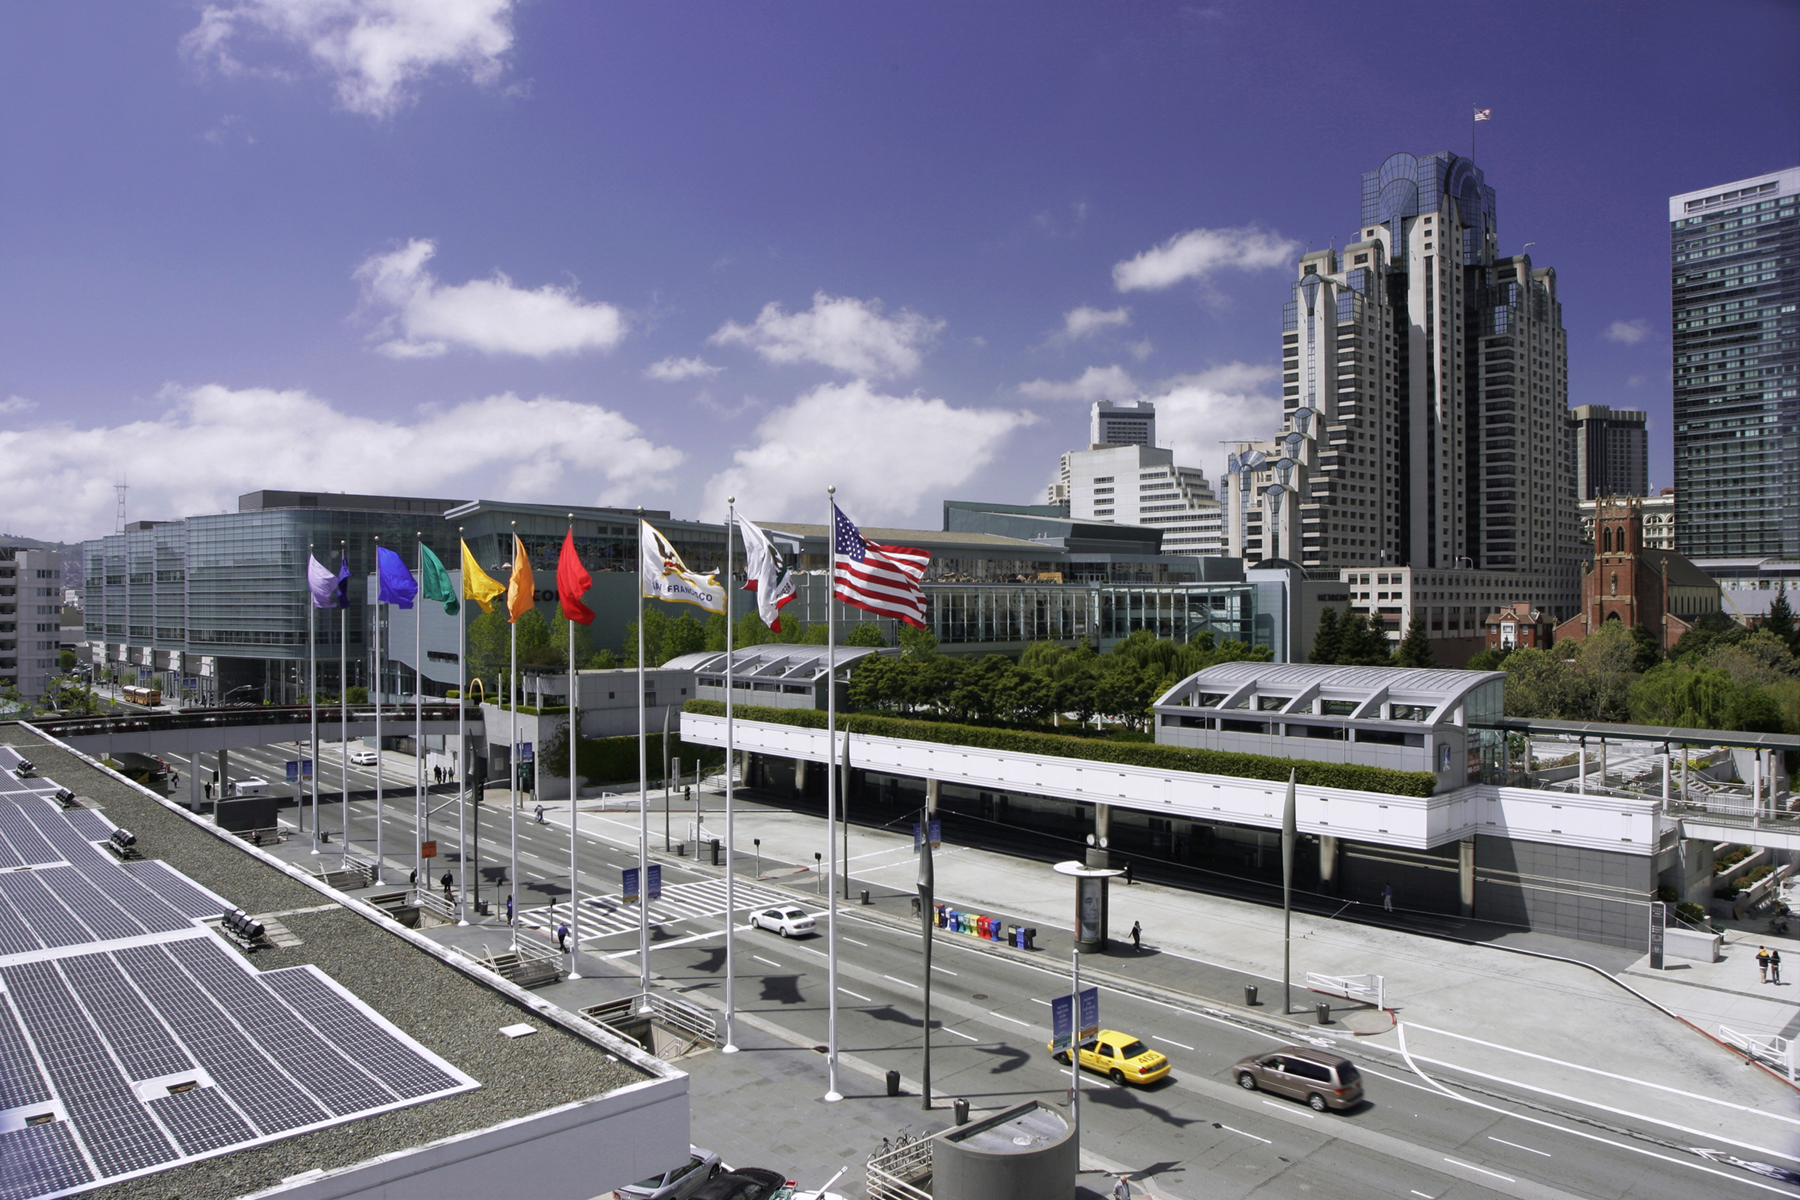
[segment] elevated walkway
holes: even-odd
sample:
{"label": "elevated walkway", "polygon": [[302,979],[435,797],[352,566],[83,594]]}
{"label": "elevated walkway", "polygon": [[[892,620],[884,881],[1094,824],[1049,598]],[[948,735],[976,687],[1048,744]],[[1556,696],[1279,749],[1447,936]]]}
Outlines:
{"label": "elevated walkway", "polygon": [[[188,710],[174,713],[151,713],[37,720],[33,727],[85,753],[98,756],[121,752],[152,753],[166,751],[182,754],[236,749],[306,739],[310,729],[310,708],[302,706]],[[340,722],[340,710],[335,706],[318,709],[319,738],[332,741],[375,736],[376,707],[351,705],[348,722]],[[457,729],[459,709],[455,704],[425,704],[422,717],[427,733],[442,734]],[[412,705],[387,705],[379,709],[385,733],[403,734],[413,729],[414,709]],[[469,732],[478,733],[483,729],[480,708],[470,707],[464,713]]]}

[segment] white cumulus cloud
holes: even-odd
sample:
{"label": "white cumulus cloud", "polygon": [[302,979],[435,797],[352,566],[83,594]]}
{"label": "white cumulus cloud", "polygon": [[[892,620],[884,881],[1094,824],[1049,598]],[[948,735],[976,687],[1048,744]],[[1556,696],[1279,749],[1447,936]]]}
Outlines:
{"label": "white cumulus cloud", "polygon": [[1644,319],[1635,319],[1630,321],[1616,320],[1603,332],[1602,337],[1610,341],[1625,345],[1635,345],[1645,340],[1649,335],[1648,321]]}
{"label": "white cumulus cloud", "polygon": [[625,315],[613,304],[583,301],[572,287],[545,286],[532,290],[518,287],[503,273],[457,285],[441,284],[426,267],[437,248],[430,239],[414,239],[398,250],[369,258],[354,273],[363,286],[365,306],[386,313],[377,334],[390,337],[376,348],[395,358],[436,357],[455,345],[491,354],[517,354],[540,358],[591,350],[608,351],[626,335]]}
{"label": "white cumulus cloud", "polygon": [[1110,329],[1126,327],[1130,324],[1130,309],[1122,307],[1110,310],[1103,310],[1090,306],[1080,306],[1065,314],[1062,337],[1072,340],[1092,335]]}
{"label": "white cumulus cloud", "polygon": [[278,69],[251,67],[241,57],[245,41],[276,40],[300,47],[335,80],[338,100],[346,109],[379,117],[389,116],[409,101],[422,79],[439,70],[462,73],[478,83],[490,83],[500,75],[513,44],[512,15],[516,0],[239,0],[206,5],[198,25],[182,38],[184,53],[225,73],[284,74]]}
{"label": "white cumulus cloud", "polygon": [[698,357],[667,357],[646,368],[644,374],[648,377],[659,381],[676,382],[694,378],[708,378],[720,372],[723,368],[708,363]]}
{"label": "white cumulus cloud", "polygon": [[1067,381],[1039,379],[1018,385],[1018,391],[1027,397],[1050,400],[1072,400],[1091,403],[1096,400],[1121,400],[1141,395],[1141,389],[1126,370],[1116,364],[1103,367],[1089,367],[1077,378]]}
{"label": "white cumulus cloud", "polygon": [[1120,291],[1165,289],[1187,279],[1201,279],[1223,269],[1254,270],[1279,268],[1289,265],[1301,248],[1300,244],[1270,231],[1250,227],[1218,229],[1194,229],[1176,235],[1159,245],[1113,266],[1114,286]]}
{"label": "white cumulus cloud", "polygon": [[1264,439],[1274,435],[1280,424],[1283,410],[1278,395],[1260,389],[1276,380],[1275,368],[1232,361],[1200,372],[1172,377],[1143,394],[1156,405],[1158,444],[1172,448],[1179,464],[1202,467],[1216,483],[1224,455],[1220,442],[1229,439]]}
{"label": "white cumulus cloud", "polygon": [[863,380],[822,385],[766,417],[756,429],[757,445],[734,453],[734,464],[708,481],[703,511],[724,511],[726,496],[736,495],[740,510],[760,519],[823,522],[827,486],[836,485],[839,504],[855,522],[877,525],[912,519],[922,503],[967,482],[993,460],[1010,433],[1035,421],[1031,413],[996,409],[959,409],[941,399],[880,394]]}
{"label": "white cumulus cloud", "polygon": [[29,411],[37,407],[37,402],[15,394],[0,400],[0,414],[10,415]]}
{"label": "white cumulus cloud", "polygon": [[747,345],[769,362],[777,364],[815,363],[864,379],[903,376],[918,370],[924,350],[946,324],[903,308],[891,317],[884,316],[879,302],[832,296],[819,290],[810,309],[789,314],[776,302],[767,303],[750,325],[727,321],[710,339],[714,345]]}
{"label": "white cumulus cloud", "polygon": [[0,505],[14,531],[49,539],[79,540],[112,531],[114,471],[95,464],[128,464],[133,518],[172,518],[235,509],[238,494],[264,488],[626,505],[639,502],[646,492],[666,489],[684,456],[678,449],[656,445],[625,417],[597,405],[550,397],[527,399],[508,393],[422,410],[410,419],[365,417],[302,390],[208,386],[166,390],[160,414],[112,426],[43,425],[28,431],[0,430]]}

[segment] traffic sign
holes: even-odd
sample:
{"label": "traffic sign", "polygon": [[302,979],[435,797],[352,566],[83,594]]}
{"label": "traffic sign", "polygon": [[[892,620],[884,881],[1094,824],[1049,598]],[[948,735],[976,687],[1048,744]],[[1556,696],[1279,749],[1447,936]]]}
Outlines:
{"label": "traffic sign", "polygon": [[437,857],[437,842],[434,840],[426,840],[421,843],[420,857],[424,859],[433,859]]}
{"label": "traffic sign", "polygon": [[627,867],[622,870],[622,879],[621,898],[624,903],[635,903],[639,898],[639,869],[635,867]]}

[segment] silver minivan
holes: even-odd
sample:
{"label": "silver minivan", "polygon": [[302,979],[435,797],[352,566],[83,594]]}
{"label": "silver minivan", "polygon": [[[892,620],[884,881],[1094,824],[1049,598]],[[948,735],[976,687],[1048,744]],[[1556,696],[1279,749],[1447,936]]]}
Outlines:
{"label": "silver minivan", "polygon": [[1235,1064],[1233,1071],[1238,1084],[1246,1090],[1264,1090],[1304,1101],[1316,1111],[1344,1110],[1359,1104],[1363,1097],[1360,1073],[1349,1060],[1311,1048],[1290,1046],[1246,1057]]}

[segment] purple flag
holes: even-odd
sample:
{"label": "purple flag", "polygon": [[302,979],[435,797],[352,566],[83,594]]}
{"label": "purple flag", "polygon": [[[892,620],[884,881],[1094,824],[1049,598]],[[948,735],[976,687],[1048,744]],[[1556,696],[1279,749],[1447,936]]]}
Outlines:
{"label": "purple flag", "polygon": [[335,575],[309,554],[308,573],[308,584],[314,606],[320,608],[348,609],[348,584],[350,572],[346,556],[342,559],[339,570]]}
{"label": "purple flag", "polygon": [[377,547],[377,560],[379,580],[379,603],[392,603],[403,609],[411,609],[418,592],[418,584],[402,558],[395,552],[385,547]]}

